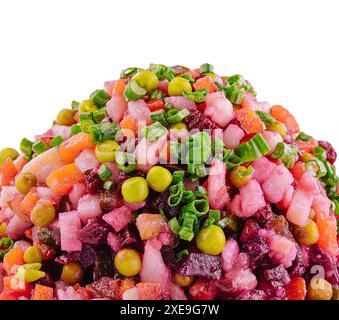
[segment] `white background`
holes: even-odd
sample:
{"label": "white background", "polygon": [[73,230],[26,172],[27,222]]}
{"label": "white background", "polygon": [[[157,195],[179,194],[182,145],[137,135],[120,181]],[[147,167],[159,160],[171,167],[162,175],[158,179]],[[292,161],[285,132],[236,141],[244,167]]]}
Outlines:
{"label": "white background", "polygon": [[298,0],[288,1],[253,0],[247,1],[201,0],[189,1],[182,0],[124,1],[104,0],[80,1],[13,0],[0,2],[0,104],[1,108],[0,149],[7,146],[17,147],[22,137],[33,138],[35,134],[41,133],[49,128],[59,109],[69,107],[71,100],[83,100],[95,89],[101,87],[104,81],[118,78],[121,69],[131,66],[147,67],[151,62],[170,65],[179,64],[194,68],[205,62],[213,64],[217,73],[224,75],[241,73],[251,81],[259,94],[259,99],[286,106],[294,113],[304,131],[319,139],[330,140],[339,151],[338,123],[339,111],[338,92],[339,56],[338,37],[339,25],[337,0],[307,1]]}

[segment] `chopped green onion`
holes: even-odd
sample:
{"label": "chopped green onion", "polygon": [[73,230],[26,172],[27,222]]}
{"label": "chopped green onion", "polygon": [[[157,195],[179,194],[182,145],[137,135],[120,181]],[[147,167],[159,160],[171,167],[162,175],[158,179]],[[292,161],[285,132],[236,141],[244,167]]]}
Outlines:
{"label": "chopped green onion", "polygon": [[103,189],[107,190],[108,191],[109,191],[113,188],[114,184],[114,182],[112,181],[106,181],[103,186]]}
{"label": "chopped green onion", "polygon": [[80,123],[81,128],[82,132],[89,133],[90,131],[90,127],[94,125],[94,121],[90,119],[86,119],[88,120],[81,120]]}
{"label": "chopped green onion", "polygon": [[145,96],[147,92],[146,91],[145,89],[139,86],[136,80],[130,80],[128,84],[125,89],[124,94],[128,101],[129,100],[138,100],[144,96]]}
{"label": "chopped green onion", "polygon": [[245,163],[254,161],[264,155],[268,154],[271,150],[269,146],[263,137],[259,132],[257,135],[256,135],[251,139],[246,142],[239,145],[235,150],[236,155],[242,160],[242,163]]}
{"label": "chopped green onion", "polygon": [[89,128],[90,135],[91,137],[91,141],[96,144],[110,139],[116,140],[120,139],[121,135],[121,131],[118,125],[114,122],[106,122],[104,123],[92,125]]}
{"label": "chopped green onion", "polygon": [[209,218],[213,218],[215,222],[219,222],[220,220],[221,213],[220,210],[214,210],[210,209],[209,212]]}
{"label": "chopped green onion", "polygon": [[110,95],[107,94],[105,90],[101,89],[94,91],[90,96],[91,100],[92,99],[96,106],[97,106],[100,108],[106,105],[107,102],[111,99]]}
{"label": "chopped green onion", "polygon": [[107,117],[107,112],[105,107],[101,108],[93,112],[93,118],[96,123],[100,123],[103,119]]}
{"label": "chopped green onion", "polygon": [[195,186],[194,190],[195,196],[199,198],[203,198],[207,199],[208,195],[206,188],[202,186]]}
{"label": "chopped green onion", "polygon": [[71,103],[71,107],[73,111],[78,111],[79,106],[80,104],[80,102],[73,100]]}
{"label": "chopped green onion", "polygon": [[5,254],[6,254],[12,249],[14,245],[14,241],[12,239],[5,237],[0,240],[0,260],[2,261],[3,258]]}
{"label": "chopped green onion", "polygon": [[166,120],[169,125],[172,125],[182,121],[185,117],[189,115],[191,113],[186,109],[185,108],[180,110],[176,109],[175,112],[175,113],[169,116],[166,115]]}
{"label": "chopped green onion", "polygon": [[171,231],[176,235],[178,235],[181,229],[181,226],[180,226],[176,217],[172,218],[172,219],[168,221],[168,225]]}
{"label": "chopped green onion", "polygon": [[190,242],[194,237],[194,233],[192,229],[185,227],[184,227],[180,230],[179,235],[180,239]]}
{"label": "chopped green onion", "polygon": [[190,190],[185,190],[183,194],[182,200],[181,203],[183,204],[187,204],[195,200],[195,194]]}
{"label": "chopped green onion", "polygon": [[32,149],[34,150],[37,155],[38,155],[48,150],[49,148],[45,143],[41,141],[38,141],[32,145]]}
{"label": "chopped green onion", "polygon": [[98,174],[101,180],[106,181],[108,179],[112,176],[112,172],[111,171],[106,164],[102,164],[98,171]]}
{"label": "chopped green onion", "polygon": [[242,85],[245,81],[244,77],[242,75],[238,74],[231,76],[227,78],[227,82],[231,85],[235,84]]}
{"label": "chopped green onion", "polygon": [[137,166],[136,160],[133,154],[119,151],[117,151],[116,154],[116,158],[117,168],[121,171],[127,173],[129,173],[135,170]]}
{"label": "chopped green onion", "polygon": [[165,98],[165,94],[160,90],[157,89],[155,90],[151,93],[149,98],[151,99],[149,100],[161,100]]}
{"label": "chopped green onion", "polygon": [[181,213],[185,213],[187,212],[195,214],[198,217],[200,217],[204,215],[208,212],[209,208],[209,204],[207,200],[205,199],[198,199],[200,200],[195,200],[186,205],[182,207],[180,211]]}
{"label": "chopped green onion", "polygon": [[175,185],[179,183],[179,182],[183,182],[184,177],[185,173],[185,171],[183,170],[177,170],[172,173],[172,184]]}
{"label": "chopped green onion", "polygon": [[149,69],[149,71],[154,72],[159,80],[163,80],[166,79],[170,81],[174,78],[176,73],[175,70],[162,64],[150,64]]}
{"label": "chopped green onion", "polygon": [[151,113],[150,114],[150,118],[152,122],[152,123],[159,122],[164,126],[168,126],[168,123],[166,119],[166,114],[164,110],[162,109],[155,111]]}
{"label": "chopped green onion", "polygon": [[145,137],[147,141],[155,141],[166,134],[166,130],[164,126],[159,122],[156,122],[146,127],[141,130],[141,134]]}
{"label": "chopped green onion", "polygon": [[203,75],[204,74],[208,73],[213,72],[214,68],[213,65],[206,63],[204,65],[203,63],[200,67],[200,71]]}
{"label": "chopped green onion", "polygon": [[201,103],[205,101],[205,98],[208,93],[209,92],[205,89],[200,89],[193,92],[184,92],[184,94],[183,94],[185,97],[198,103]]}
{"label": "chopped green onion", "polygon": [[131,67],[126,69],[125,69],[121,71],[120,76],[121,79],[128,78],[132,76],[137,73],[140,69],[139,69],[135,67]]}
{"label": "chopped green onion", "polygon": [[215,219],[213,218],[210,218],[206,219],[204,223],[202,228],[204,229],[205,228],[209,227],[209,226],[214,224],[215,223]]}
{"label": "chopped green onion", "polygon": [[189,253],[190,252],[186,249],[184,249],[180,251],[176,254],[175,258],[177,262],[178,261],[182,259],[183,257],[188,255]]}
{"label": "chopped green onion", "polygon": [[79,115],[79,119],[80,123],[82,121],[89,120],[93,120],[93,116],[92,112],[80,112]]}
{"label": "chopped green onion", "polygon": [[256,111],[256,112],[262,121],[266,124],[270,125],[274,123],[275,121],[272,116],[268,113],[260,111]]}
{"label": "chopped green onion", "polygon": [[164,107],[168,110],[172,109],[173,107],[171,103],[169,102],[165,102]]}
{"label": "chopped green onion", "polygon": [[54,146],[58,146],[65,140],[59,135],[57,136],[56,136],[51,140],[50,145],[51,148],[56,147]]}
{"label": "chopped green onion", "polygon": [[71,127],[71,136],[75,135],[81,132],[82,132],[81,126],[78,124],[73,124]]}
{"label": "chopped green onion", "polygon": [[[322,161],[318,160],[310,160],[312,161],[307,161],[305,164],[306,170],[311,172],[312,175],[316,177],[321,178],[327,175],[327,171],[326,167]],[[316,171],[314,170],[316,167]]]}
{"label": "chopped green onion", "polygon": [[274,151],[270,156],[274,159],[280,159],[284,164],[287,168],[292,168],[294,165],[297,159],[298,149],[293,146],[286,144],[282,142],[279,142],[276,146],[275,150]]}
{"label": "chopped green onion", "polygon": [[190,173],[192,178],[191,181],[195,181],[200,178],[207,176],[207,172],[206,167],[202,164],[193,164],[189,163],[187,166],[187,170],[189,174]]}
{"label": "chopped green onion", "polygon": [[321,160],[327,159],[325,158],[327,157],[325,149],[319,146],[318,146],[314,148],[313,147],[313,152],[314,156],[315,156]]}
{"label": "chopped green onion", "polygon": [[168,205],[173,208],[179,205],[182,199],[184,191],[184,187],[183,182],[179,182],[178,184],[170,186],[169,189],[170,195],[168,199]]}
{"label": "chopped green onion", "polygon": [[232,223],[232,220],[226,217],[222,219],[216,223],[216,225],[223,229],[229,224]]}
{"label": "chopped green onion", "polygon": [[179,77],[181,77],[189,81],[192,86],[194,84],[194,80],[190,74],[184,74]]}
{"label": "chopped green onion", "polygon": [[303,132],[299,132],[299,133],[296,138],[296,140],[300,140],[304,142],[306,142],[313,139],[313,137],[308,135]]}
{"label": "chopped green onion", "polygon": [[236,84],[235,84],[228,87],[224,88],[225,95],[228,100],[234,104],[239,104],[242,102],[244,95],[244,94]]}
{"label": "chopped green onion", "polygon": [[24,137],[21,141],[20,145],[20,149],[26,156],[30,158],[32,156],[33,152],[32,148],[33,144],[33,142],[25,138]]}

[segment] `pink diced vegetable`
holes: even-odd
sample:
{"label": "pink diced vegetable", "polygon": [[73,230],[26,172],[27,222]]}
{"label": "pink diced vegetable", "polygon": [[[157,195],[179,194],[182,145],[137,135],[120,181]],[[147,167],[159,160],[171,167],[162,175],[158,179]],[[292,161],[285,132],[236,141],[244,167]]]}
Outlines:
{"label": "pink diced vegetable", "polygon": [[273,170],[270,175],[263,184],[262,186],[266,199],[272,203],[276,203],[280,202],[283,198],[286,191],[294,181],[294,179],[292,175],[284,165],[280,165]]}
{"label": "pink diced vegetable", "polygon": [[232,267],[235,260],[239,254],[240,251],[239,248],[237,241],[233,239],[228,239],[230,240],[227,240],[226,244],[221,254],[222,264],[222,268],[224,272],[226,272],[230,271]]}
{"label": "pink diced vegetable", "polygon": [[57,193],[51,189],[46,187],[37,187],[36,190],[36,192],[39,198],[44,200],[48,200],[53,203],[56,204],[60,202],[62,197]]}
{"label": "pink diced vegetable", "polygon": [[15,214],[9,221],[6,230],[6,232],[9,238],[16,240],[22,237],[26,229],[27,229],[33,224],[29,221],[26,221],[22,219],[17,215]]}
{"label": "pink diced vegetable", "polygon": [[286,216],[289,221],[301,227],[305,227],[308,221],[309,215],[313,200],[314,196],[310,193],[305,191],[299,187],[294,191],[294,192],[291,203],[288,209]]}
{"label": "pink diced vegetable", "polygon": [[85,185],[81,183],[76,183],[78,184],[74,184],[72,189],[69,195],[69,198],[74,209],[77,209],[80,198],[86,194],[87,190]]}
{"label": "pink diced vegetable", "polygon": [[134,287],[132,288],[131,288],[127,290],[123,293],[122,299],[124,300],[128,300],[133,301],[139,300],[139,293],[138,288]]}
{"label": "pink diced vegetable", "polygon": [[171,97],[167,97],[164,99],[165,103],[168,102],[172,104],[173,108],[178,109],[186,108],[186,109],[190,111],[194,111],[197,108],[195,102],[183,96],[173,96]]}
{"label": "pink diced vegetable", "polygon": [[308,192],[312,192],[314,194],[319,194],[320,191],[318,185],[317,179],[308,171],[306,171],[303,175],[299,182],[299,186]]}
{"label": "pink diced vegetable", "polygon": [[270,131],[264,131],[262,134],[265,140],[269,146],[271,150],[270,153],[271,153],[275,150],[276,146],[279,142],[283,142],[283,140],[280,134],[276,132]]}
{"label": "pink diced vegetable", "polygon": [[258,103],[255,96],[254,97],[251,93],[245,92],[241,104],[242,107],[248,107],[252,109],[254,111],[263,111],[261,106],[262,105]]}
{"label": "pink diced vegetable", "polygon": [[123,206],[123,207],[115,209],[112,211],[106,214],[102,217],[105,221],[113,227],[116,232],[120,231],[126,227],[130,221],[132,217],[132,212],[130,208],[126,206]]}
{"label": "pink diced vegetable", "polygon": [[146,201],[141,201],[143,202],[129,203],[125,202],[126,206],[127,206],[133,211],[134,211],[138,210],[142,208],[146,205]]}
{"label": "pink diced vegetable", "polygon": [[289,206],[291,202],[293,196],[294,190],[293,186],[290,186],[286,191],[283,198],[280,202],[277,203],[278,208],[283,209],[287,209]]}
{"label": "pink diced vegetable", "polygon": [[257,281],[256,276],[249,270],[251,269],[244,268],[246,269],[238,268],[233,268],[232,270],[227,273],[226,272],[225,278],[223,281],[227,283],[227,290],[234,293],[238,293],[243,291],[246,290],[250,290],[254,289],[257,285]]}
{"label": "pink diced vegetable", "polygon": [[79,215],[76,211],[71,211],[69,212],[59,213],[59,223],[61,239],[61,249],[68,252],[77,251],[81,251],[82,247],[82,242],[78,239],[77,235],[81,228],[81,221]]}
{"label": "pink diced vegetable", "polygon": [[118,234],[114,232],[110,232],[108,235],[107,239],[107,243],[111,248],[114,252],[116,252],[120,251],[122,247],[121,246],[120,239]]}
{"label": "pink diced vegetable", "polygon": [[280,235],[274,234],[269,237],[269,243],[270,247],[269,254],[270,258],[276,262],[276,263],[283,264],[285,268],[287,268],[291,267],[294,260],[296,258],[297,250],[296,244],[292,241]]}
{"label": "pink diced vegetable", "polygon": [[242,200],[240,194],[238,194],[234,196],[229,206],[229,210],[235,215],[239,217],[241,217],[243,216],[242,209]]}
{"label": "pink diced vegetable", "polygon": [[74,288],[71,286],[69,286],[65,288],[61,288],[57,290],[57,295],[59,300],[83,300],[83,299],[79,293],[75,292]]}
{"label": "pink diced vegetable", "polygon": [[245,134],[243,130],[238,126],[233,124],[230,124],[226,129],[224,132],[223,137],[223,141],[226,148],[230,148],[234,149],[239,145],[241,140],[244,138]]}
{"label": "pink diced vegetable", "polygon": [[210,118],[222,128],[226,127],[229,122],[234,119],[233,104],[225,97],[224,93],[220,94],[221,91],[214,93],[209,93],[206,97],[206,108],[204,114]]}
{"label": "pink diced vegetable", "polygon": [[241,200],[242,200],[241,204],[243,217],[248,217],[252,216],[258,211],[264,207],[265,207],[266,203],[264,196],[259,183],[256,180],[252,179],[247,185],[243,186],[240,190]]}
{"label": "pink diced vegetable", "polygon": [[129,101],[128,104],[127,113],[132,116],[136,123],[141,122],[145,122],[148,126],[151,122],[150,117],[149,118],[150,112],[150,111],[146,104],[144,100],[140,99],[141,100],[133,101]]}
{"label": "pink diced vegetable", "polygon": [[15,187],[9,186],[5,186],[4,188],[3,186],[0,195],[0,207],[3,209],[8,207],[8,202],[10,202],[18,192]]}
{"label": "pink diced vegetable", "polygon": [[111,96],[112,96],[113,89],[115,85],[116,81],[112,80],[114,81],[108,81],[104,82],[104,89],[107,94]]}
{"label": "pink diced vegetable", "polygon": [[102,212],[100,205],[100,200],[97,195],[92,195],[88,194],[81,197],[78,203],[78,207],[77,210],[79,214],[79,216],[82,222],[85,223],[90,219],[94,218],[100,215]]}
{"label": "pink diced vegetable", "polygon": [[210,173],[208,180],[208,198],[210,206],[213,209],[219,210],[223,209],[230,199],[227,191],[226,182],[226,163],[214,157],[211,164]]}
{"label": "pink diced vegetable", "polygon": [[75,163],[78,168],[81,172],[84,172],[91,169],[98,167],[100,163],[98,161],[93,150],[85,149],[86,150],[82,151],[80,155],[75,159]]}
{"label": "pink diced vegetable", "polygon": [[53,126],[51,129],[54,137],[55,136],[60,136],[65,140],[69,138],[71,134],[71,127],[69,126],[56,125],[58,124],[54,125]]}
{"label": "pink diced vegetable", "polygon": [[254,173],[253,177],[261,184],[265,182],[270,176],[273,171],[275,170],[276,166],[276,165],[265,157],[261,157],[253,162],[251,165],[254,169]]}
{"label": "pink diced vegetable", "polygon": [[331,202],[329,198],[327,196],[319,194],[320,195],[316,195],[313,200],[312,207],[315,211],[317,215],[321,214],[326,216],[329,215],[330,212]]}
{"label": "pink diced vegetable", "polygon": [[108,114],[112,119],[113,120],[118,123],[122,120],[124,114],[127,109],[127,104],[125,100],[124,96],[114,96],[107,102],[106,107],[106,109]]}
{"label": "pink diced vegetable", "polygon": [[184,291],[181,287],[176,284],[172,282],[171,284],[170,293],[170,299],[173,300],[187,300],[187,298]]}

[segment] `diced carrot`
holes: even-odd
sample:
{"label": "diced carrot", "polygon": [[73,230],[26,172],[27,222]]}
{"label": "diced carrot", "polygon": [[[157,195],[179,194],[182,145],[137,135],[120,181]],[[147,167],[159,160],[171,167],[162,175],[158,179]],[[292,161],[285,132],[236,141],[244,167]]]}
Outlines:
{"label": "diced carrot", "polygon": [[162,109],[165,110],[164,104],[162,100],[158,99],[157,100],[153,100],[149,101],[146,103],[151,112],[157,111]]}
{"label": "diced carrot", "polygon": [[332,256],[336,256],[338,254],[337,231],[337,226],[336,219],[334,216],[328,215],[328,216],[321,214],[317,214],[316,218],[316,222],[319,230],[319,236],[318,245],[327,253]]}
{"label": "diced carrot", "polygon": [[21,265],[24,264],[24,257],[23,259],[24,254],[24,250],[20,247],[14,247],[16,248],[12,248],[7,254],[6,253],[3,259],[3,264],[4,268],[8,275],[12,274],[11,273],[12,268],[17,265]]}
{"label": "diced carrot", "polygon": [[3,291],[6,291],[11,289],[11,281],[10,277],[7,276],[3,278]]}
{"label": "diced carrot", "polygon": [[11,158],[7,158],[4,163],[2,167],[1,186],[9,186],[10,182],[14,179],[17,173],[16,167],[15,167],[13,162]]}
{"label": "diced carrot", "polygon": [[34,228],[28,228],[30,229],[26,229],[24,233],[25,237],[29,239],[32,239],[33,230],[32,229]]}
{"label": "diced carrot", "polygon": [[305,164],[304,162],[300,161],[299,161],[295,163],[295,164],[290,170],[292,174],[295,179],[295,180],[299,181],[302,177],[306,171]]}
{"label": "diced carrot", "polygon": [[19,300],[17,299],[21,296],[19,294],[12,291],[5,291],[0,294],[0,300]]}
{"label": "diced carrot", "polygon": [[18,172],[22,171],[21,170],[29,161],[22,156],[20,156],[14,161],[14,165],[17,171]]}
{"label": "diced carrot", "polygon": [[285,287],[286,296],[288,300],[305,300],[306,292],[306,283],[304,279],[302,278],[295,278],[291,280]]}
{"label": "diced carrot", "polygon": [[84,133],[85,132],[80,132],[62,143],[59,148],[60,158],[67,163],[72,163],[80,154],[83,150],[88,149],[93,149],[95,148],[95,144],[93,144],[90,138],[90,134]]}
{"label": "diced carrot", "polygon": [[68,195],[71,191],[74,184],[84,182],[84,177],[81,171],[77,167],[74,163],[65,166],[52,172],[47,178],[46,181],[47,186],[56,192],[62,195]]}
{"label": "diced carrot", "polygon": [[121,129],[125,129],[133,131],[135,134],[137,130],[137,126],[136,123],[134,119],[131,115],[126,115],[122,120],[120,123],[120,125]]}
{"label": "diced carrot", "polygon": [[39,198],[35,191],[36,191],[34,187],[33,189],[30,190],[30,191],[24,198],[21,203],[21,206],[23,210],[30,213],[39,199]]}
{"label": "diced carrot", "polygon": [[276,105],[271,107],[270,112],[271,116],[277,120],[285,124],[290,134],[296,133],[300,131],[300,128],[295,118],[287,109],[282,106],[278,105]]}
{"label": "diced carrot", "polygon": [[33,295],[32,296],[32,300],[53,300],[53,288],[37,284],[34,289]]}
{"label": "diced carrot", "polygon": [[264,125],[259,116],[249,107],[245,107],[241,108],[237,109],[239,110],[235,110],[236,117],[241,124],[242,127],[249,133],[257,133],[263,131],[264,127]]}
{"label": "diced carrot", "polygon": [[296,144],[298,148],[301,152],[305,152],[312,153],[314,148],[318,146],[318,142],[314,139],[312,139],[308,141],[304,141],[298,140],[297,139]]}
{"label": "diced carrot", "polygon": [[124,92],[125,86],[126,85],[124,80],[122,79],[118,79],[120,80],[117,80],[114,86],[112,93],[112,95],[119,96],[123,96]]}
{"label": "diced carrot", "polygon": [[193,87],[195,90],[206,89],[209,93],[214,92],[218,91],[216,90],[218,89],[211,76],[206,76],[204,77],[199,79],[194,83]]}

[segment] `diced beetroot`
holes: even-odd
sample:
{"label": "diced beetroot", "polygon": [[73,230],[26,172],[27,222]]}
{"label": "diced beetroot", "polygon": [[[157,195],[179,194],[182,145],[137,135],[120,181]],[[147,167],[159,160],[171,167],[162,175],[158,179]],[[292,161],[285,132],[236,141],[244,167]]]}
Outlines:
{"label": "diced beetroot", "polygon": [[51,189],[46,187],[37,187],[36,190],[37,196],[38,194],[39,199],[47,200],[55,204],[58,204],[61,200],[62,197],[57,193]]}
{"label": "diced beetroot", "polygon": [[78,184],[74,184],[72,190],[69,195],[69,199],[74,209],[77,209],[80,198],[86,194],[86,189],[85,185],[81,183],[76,183]]}
{"label": "diced beetroot", "polygon": [[152,214],[145,213],[138,215],[138,216],[136,220],[136,225],[140,234],[141,239],[144,240],[150,240],[158,236],[163,232],[164,232],[168,231],[168,227],[166,222],[163,217],[159,214]]}
{"label": "diced beetroot", "polygon": [[299,186],[304,190],[308,192],[312,192],[314,194],[319,194],[320,191],[318,186],[318,182],[316,178],[308,171],[306,171],[303,175],[299,182]]}
{"label": "diced beetroot", "polygon": [[75,163],[78,168],[81,172],[84,172],[91,169],[95,168],[99,166],[99,163],[97,159],[93,150],[85,149],[85,150],[81,152],[79,156],[75,159]]}
{"label": "diced beetroot", "polygon": [[141,100],[133,101],[129,101],[128,104],[127,113],[134,118],[134,119],[136,123],[141,122],[145,122],[148,126],[151,122],[150,117],[149,118],[150,112],[150,111],[146,104],[144,100],[140,99]]}
{"label": "diced beetroot", "polygon": [[235,215],[239,217],[241,217],[243,216],[242,209],[242,200],[240,194],[238,194],[234,196],[229,206],[229,210]]}
{"label": "diced beetroot", "polygon": [[170,296],[171,300],[187,300],[187,298],[184,291],[181,287],[176,284],[172,282],[171,285],[170,292]]}
{"label": "diced beetroot", "polygon": [[132,216],[132,212],[130,208],[126,206],[123,206],[123,207],[115,209],[112,211],[106,214],[102,217],[102,219],[112,226],[116,232],[118,232],[125,228],[131,220]]}
{"label": "diced beetroot", "polygon": [[71,127],[69,126],[56,125],[58,124],[54,125],[53,126],[51,129],[53,136],[60,136],[65,140],[69,138],[71,134]]}
{"label": "diced beetroot", "polygon": [[313,198],[312,208],[314,209],[317,215],[321,214],[326,216],[329,215],[330,212],[331,202],[329,198],[327,196],[319,194]]}
{"label": "diced beetroot", "polygon": [[218,294],[219,291],[216,285],[216,283],[217,282],[204,279],[199,279],[190,287],[189,292],[189,293],[194,300],[211,300],[215,299]]}
{"label": "diced beetroot", "polygon": [[230,124],[226,129],[223,134],[223,141],[226,148],[230,148],[235,149],[240,143],[240,141],[244,138],[245,134],[243,130],[238,126],[233,124]]}
{"label": "diced beetroot", "polygon": [[61,249],[68,252],[75,251],[81,251],[82,247],[82,242],[79,240],[77,235],[81,228],[81,223],[79,215],[76,211],[69,212],[59,213],[59,223],[61,239]]}
{"label": "diced beetroot", "polygon": [[147,240],[144,250],[143,260],[142,267],[140,272],[140,276],[141,282],[156,283],[160,284],[162,294],[165,296],[168,296],[170,288],[170,276],[171,274],[168,268],[164,262],[160,251],[162,246],[161,242],[156,239],[151,240]]}
{"label": "diced beetroot", "polygon": [[161,300],[163,295],[161,285],[158,283],[154,283],[150,282],[152,283],[139,283],[135,286],[138,290],[138,300]]}
{"label": "diced beetroot", "polygon": [[248,241],[252,239],[258,235],[260,229],[258,223],[252,219],[251,219],[246,220],[246,221],[241,234],[240,241],[243,243]]}
{"label": "diced beetroot", "polygon": [[15,187],[9,186],[4,186],[6,187],[2,187],[2,189],[0,193],[0,207],[3,209],[8,207],[8,202],[10,202],[18,192]]}
{"label": "diced beetroot", "polygon": [[275,234],[270,236],[269,237],[269,242],[270,248],[269,255],[272,260],[277,263],[281,264],[286,268],[292,267],[292,263],[296,257],[297,251],[296,243],[290,240],[285,237]]}
{"label": "diced beetroot", "polygon": [[194,101],[187,98],[183,96],[174,96],[170,97],[167,97],[164,99],[165,103],[168,102],[172,104],[173,108],[178,109],[186,108],[186,109],[190,111],[194,111],[197,107]]}
{"label": "diced beetroot", "polygon": [[270,131],[264,131],[262,134],[265,140],[269,146],[271,150],[270,153],[271,153],[275,150],[276,146],[279,142],[283,142],[283,140],[280,134],[276,132]]}
{"label": "diced beetroot", "polygon": [[226,163],[214,157],[211,164],[210,173],[208,180],[208,197],[209,203],[211,208],[219,210],[223,209],[230,199],[229,196],[226,185]]}
{"label": "diced beetroot", "polygon": [[106,107],[106,109],[108,114],[112,119],[113,120],[118,123],[122,120],[124,113],[127,109],[127,104],[125,100],[124,96],[114,96],[107,102]]}
{"label": "diced beetroot", "polygon": [[266,203],[266,202],[264,198],[263,193],[259,184],[256,180],[252,179],[249,183],[241,188],[240,189],[242,213],[243,217],[248,217],[253,216],[256,212],[265,207]]}
{"label": "diced beetroot", "polygon": [[293,186],[290,186],[286,191],[283,198],[280,202],[277,203],[278,208],[281,209],[287,209],[289,206],[291,202],[293,196],[294,190]]}
{"label": "diced beetroot", "polygon": [[266,199],[272,203],[276,203],[280,202],[283,198],[286,191],[294,181],[292,174],[290,173],[284,165],[279,165],[281,166],[276,167],[264,183],[263,182],[262,188],[264,192]]}
{"label": "diced beetroot", "polygon": [[88,221],[88,223],[80,230],[78,234],[78,238],[84,243],[85,243],[96,246],[102,246],[106,244],[107,242],[107,238],[109,233],[112,229],[110,225],[106,223],[103,219],[102,219],[98,217]]}
{"label": "diced beetroot", "polygon": [[16,214],[9,220],[6,231],[8,236],[9,237],[14,240],[16,240],[23,236],[24,232],[33,224],[29,221],[26,221],[21,218]]}
{"label": "diced beetroot", "polygon": [[251,165],[253,167],[254,171],[254,179],[255,179],[261,184],[265,182],[270,176],[273,171],[275,170],[276,166],[276,165],[265,157],[261,157],[253,162]]}
{"label": "diced beetroot", "polygon": [[107,240],[108,245],[111,247],[114,252],[116,252],[120,251],[122,247],[121,246],[119,235],[114,232],[110,232],[108,235]]}
{"label": "diced beetroot", "polygon": [[214,93],[209,93],[206,97],[206,108],[204,114],[213,120],[219,126],[223,128],[227,126],[229,122],[233,120],[235,116],[233,110],[233,106],[231,102],[227,99],[222,91]]}
{"label": "diced beetroot", "polygon": [[78,211],[80,218],[83,223],[85,223],[90,219],[94,218],[100,215],[102,212],[100,205],[100,201],[98,196],[94,195],[84,195],[84,196],[80,198],[77,211]]}
{"label": "diced beetroot", "polygon": [[310,211],[313,201],[313,196],[311,193],[307,192],[302,189],[298,187],[294,192],[291,203],[289,207],[287,212],[286,217],[289,221],[301,227],[305,227],[308,221]]}
{"label": "diced beetroot", "polygon": [[221,254],[222,262],[222,268],[224,272],[226,272],[230,271],[233,265],[234,261],[239,254],[240,251],[239,248],[237,241],[233,239],[228,239],[230,240],[227,240],[226,244]]}
{"label": "diced beetroot", "polygon": [[249,269],[245,268],[234,268],[226,274],[224,279],[219,281],[218,288],[222,291],[228,293],[241,293],[242,291],[255,289],[257,285],[257,281],[256,277]]}

